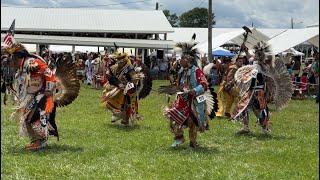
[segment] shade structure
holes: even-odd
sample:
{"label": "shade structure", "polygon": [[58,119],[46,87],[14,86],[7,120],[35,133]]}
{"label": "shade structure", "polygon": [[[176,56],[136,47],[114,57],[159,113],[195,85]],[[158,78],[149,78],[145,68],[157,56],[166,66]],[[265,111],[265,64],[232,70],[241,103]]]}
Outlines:
{"label": "shade structure", "polygon": [[230,51],[223,48],[217,48],[213,50],[212,53],[213,56],[225,56],[232,57],[236,55],[230,52]]}
{"label": "shade structure", "polygon": [[288,53],[294,56],[305,56],[305,54],[294,49],[295,48],[291,48],[279,54],[284,55],[286,55]]}
{"label": "shade structure", "polygon": [[307,41],[316,46],[319,48],[319,39],[318,41],[319,35],[319,27],[311,27],[313,28],[295,29],[289,29],[269,40],[268,41],[272,48],[272,50],[274,54],[278,54],[304,42]]}
{"label": "shade structure", "polygon": [[[212,49],[214,49],[221,46],[226,43],[230,41],[232,41],[240,46],[243,42],[243,33],[246,32],[242,29],[243,30],[239,30],[230,32],[223,33],[217,36],[212,38]],[[249,33],[247,39],[246,44],[245,42],[246,47],[250,49],[260,41],[265,41],[269,40],[269,37],[268,37],[256,29],[254,28],[250,28],[250,29],[252,33]],[[202,53],[207,53],[208,49],[208,42],[206,39],[206,41],[198,43],[194,48],[198,48]]]}

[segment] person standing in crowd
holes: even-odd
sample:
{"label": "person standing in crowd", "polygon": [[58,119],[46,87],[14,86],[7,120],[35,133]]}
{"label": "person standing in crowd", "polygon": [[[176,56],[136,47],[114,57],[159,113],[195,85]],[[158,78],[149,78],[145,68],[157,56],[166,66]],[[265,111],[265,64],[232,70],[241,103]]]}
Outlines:
{"label": "person standing in crowd", "polygon": [[218,59],[214,59],[212,63],[208,63],[202,70],[203,70],[209,83],[211,86],[215,86],[217,81],[218,81],[218,76],[219,78],[218,71],[219,66],[217,60]]}
{"label": "person standing in crowd", "polygon": [[88,55],[88,59],[85,62],[85,71],[87,83],[89,85],[93,84],[92,83],[92,76],[93,64],[92,66],[93,53],[89,53]]}
{"label": "person standing in crowd", "polygon": [[178,72],[179,71],[181,67],[180,65],[180,61],[175,58],[173,58],[169,65],[169,80],[171,85],[176,84],[176,83]]}
{"label": "person standing in crowd", "polygon": [[201,60],[201,67],[202,69],[207,65],[209,64],[209,60],[208,62],[207,57],[202,57]]}
{"label": "person standing in crowd", "polygon": [[67,52],[65,56],[65,61],[73,61],[73,58],[71,52]]}
{"label": "person standing in crowd", "polygon": [[152,75],[154,79],[159,79],[159,76],[160,72],[159,68],[157,64],[154,64],[152,69],[151,72],[152,70]]}
{"label": "person standing in crowd", "polygon": [[148,56],[144,59],[144,63],[150,70],[151,68],[151,60],[150,56]]}
{"label": "person standing in crowd", "polygon": [[293,59],[292,64],[292,68],[295,79],[296,82],[300,82],[300,75],[299,77],[300,73],[301,67],[300,57],[298,56],[294,56],[292,57]]}
{"label": "person standing in crowd", "polygon": [[102,87],[102,79],[104,70],[103,69],[104,67],[101,59],[98,54],[94,54],[92,62],[93,70],[93,87],[96,89],[101,89]]}
{"label": "person standing in crowd", "polygon": [[150,57],[150,69],[154,69],[152,68],[157,65],[157,58],[155,56],[151,56],[153,57]]}
{"label": "person standing in crowd", "polygon": [[314,62],[310,61],[308,62],[306,62],[306,66],[308,74],[307,76],[308,78],[308,82],[312,84],[315,84],[316,82],[312,67],[313,64],[312,63]]}
{"label": "person standing in crowd", "polygon": [[46,48],[45,48],[41,57],[47,62],[48,65],[50,62],[49,54],[49,50]]}
{"label": "person standing in crowd", "polygon": [[12,90],[14,83],[15,75],[15,71],[12,60],[10,60],[10,56],[6,55],[2,55],[1,58],[2,63],[1,64],[1,79],[3,82],[1,86],[1,92],[4,93],[3,100],[5,105],[7,104],[8,96],[9,95],[10,95],[12,100],[12,104],[16,103],[15,102],[14,97],[15,99],[14,94],[12,91]]}
{"label": "person standing in crowd", "polygon": [[56,59],[56,62],[55,63],[57,68],[59,68],[61,65],[63,61],[63,53],[59,53]]}
{"label": "person standing in crowd", "polygon": [[164,80],[162,79],[167,79],[167,74],[166,76],[168,67],[168,62],[163,59],[160,59],[159,67],[160,75],[160,79]]}
{"label": "person standing in crowd", "polygon": [[210,73],[211,75],[211,82],[212,86],[214,86],[218,84],[219,84],[219,73],[220,65],[221,61],[220,63],[219,59],[215,60],[213,60],[213,66]]}
{"label": "person standing in crowd", "polygon": [[315,80],[316,86],[316,93],[317,91],[316,98],[316,103],[319,103],[319,52],[315,52],[313,56],[314,56],[314,61],[311,67],[312,67],[311,69],[313,72]]}
{"label": "person standing in crowd", "polygon": [[84,79],[85,75],[85,65],[83,59],[80,59],[80,52],[75,52],[74,57],[75,55],[75,62],[77,71],[77,75],[78,79],[82,81],[83,84],[85,79],[85,77]]}
{"label": "person standing in crowd", "polygon": [[292,81],[294,81],[294,74],[292,70],[291,64],[289,63],[290,64],[286,64],[287,69]]}

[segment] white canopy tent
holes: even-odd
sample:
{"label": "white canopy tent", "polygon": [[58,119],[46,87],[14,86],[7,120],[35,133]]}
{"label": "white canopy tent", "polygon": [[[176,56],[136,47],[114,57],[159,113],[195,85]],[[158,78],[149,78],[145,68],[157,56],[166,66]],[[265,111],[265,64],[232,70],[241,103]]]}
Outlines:
{"label": "white canopy tent", "polygon": [[25,43],[21,44],[30,52],[36,52],[36,45],[34,44],[23,44]]}
{"label": "white canopy tent", "polygon": [[269,40],[268,43],[271,44],[273,51],[274,54],[278,54],[304,42],[307,41],[319,48],[319,27],[312,27],[314,28],[296,29],[288,29],[288,30]]}
{"label": "white canopy tent", "polygon": [[230,51],[222,47],[216,47],[218,48],[214,48],[213,51],[220,50],[228,52],[230,52]]}
{"label": "white canopy tent", "polygon": [[318,49],[319,47],[319,35],[316,36],[308,40],[308,42],[317,47]]}
{"label": "white canopy tent", "polygon": [[305,54],[296,50],[293,48],[289,48],[289,49],[281,53],[281,55],[285,55],[284,56],[289,53],[290,54],[292,54],[292,56],[305,56]]}
{"label": "white canopy tent", "polygon": [[[243,33],[245,33],[245,31],[243,30],[239,30],[235,31],[224,33],[212,38],[212,49],[214,49],[223,45],[230,41],[231,41],[239,45],[240,46],[243,42]],[[265,41],[269,40],[269,37],[268,37],[259,31],[254,28],[251,28],[252,33],[249,33],[245,44],[250,50],[257,42],[261,41]],[[204,53],[208,53],[208,41],[204,41],[196,45],[194,48],[198,48],[199,49]]]}

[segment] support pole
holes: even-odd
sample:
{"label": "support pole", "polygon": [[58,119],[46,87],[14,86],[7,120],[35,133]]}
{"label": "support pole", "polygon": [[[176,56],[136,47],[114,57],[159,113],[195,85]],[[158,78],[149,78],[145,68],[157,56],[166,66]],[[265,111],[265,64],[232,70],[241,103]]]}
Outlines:
{"label": "support pole", "polygon": [[212,0],[209,0],[208,11],[208,60],[211,64],[212,60]]}
{"label": "support pole", "polygon": [[36,54],[39,55],[40,55],[40,45],[38,44],[36,44]]}
{"label": "support pole", "polygon": [[142,57],[142,63],[146,62],[145,61],[145,51],[147,50],[143,49],[142,50],[142,55],[141,53]]}

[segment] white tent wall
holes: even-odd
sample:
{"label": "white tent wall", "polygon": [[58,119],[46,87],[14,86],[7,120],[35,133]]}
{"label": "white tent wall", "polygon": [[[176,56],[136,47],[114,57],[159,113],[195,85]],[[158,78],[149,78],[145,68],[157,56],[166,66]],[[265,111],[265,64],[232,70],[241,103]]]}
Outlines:
{"label": "white tent wall", "polygon": [[[245,44],[247,48],[252,49],[254,45],[255,45],[260,41],[266,41],[270,39],[269,37],[258,30],[254,28],[250,30],[252,31],[252,33],[248,33],[247,40]],[[242,43],[244,38],[242,34],[237,36],[230,41],[232,41],[238,45],[241,46]]]}
{"label": "white tent wall", "polygon": [[317,47],[319,51],[319,35],[316,36],[308,40],[308,42]]}
{"label": "white tent wall", "polygon": [[294,56],[305,56],[305,54],[296,50],[293,48],[289,48],[289,49],[281,53],[280,54],[285,56],[288,52],[289,53],[293,55]]}
{"label": "white tent wall", "polygon": [[23,47],[24,45],[26,49],[30,52],[35,53],[36,51],[36,44],[28,44],[22,43]]}
{"label": "white tent wall", "polygon": [[[235,43],[240,46],[243,42],[243,33],[245,33],[244,29],[240,30],[224,33],[212,38],[212,49],[214,49],[223,45],[230,41],[234,42]],[[250,50],[257,42],[262,41],[266,41],[270,38],[254,28],[251,28],[252,33],[249,33],[245,44]],[[204,53],[208,53],[208,42],[207,40],[205,41],[200,43],[195,46],[195,48],[197,48]]]}
{"label": "white tent wall", "polygon": [[[238,30],[236,31],[230,32],[221,34],[217,36],[212,38],[212,49],[219,47],[229,41],[233,38],[244,33],[244,30]],[[194,47],[194,48],[198,48],[202,53],[208,53],[208,42],[206,39],[205,41],[201,42]]]}
{"label": "white tent wall", "polygon": [[278,54],[290,48],[298,45],[306,41],[307,41],[317,37],[315,36],[319,36],[319,27],[312,27],[314,28],[296,29],[288,29],[288,30],[269,40],[268,43],[272,46],[273,52],[274,54]]}

